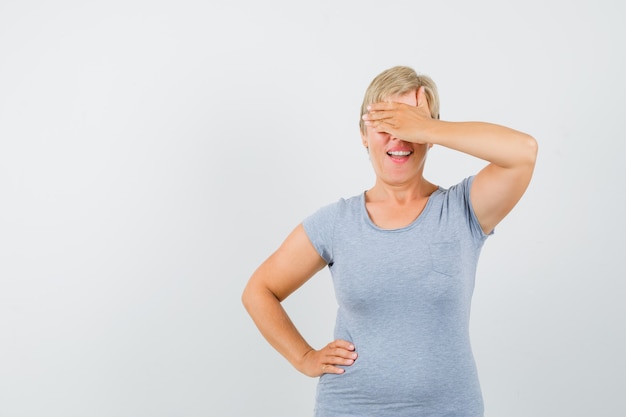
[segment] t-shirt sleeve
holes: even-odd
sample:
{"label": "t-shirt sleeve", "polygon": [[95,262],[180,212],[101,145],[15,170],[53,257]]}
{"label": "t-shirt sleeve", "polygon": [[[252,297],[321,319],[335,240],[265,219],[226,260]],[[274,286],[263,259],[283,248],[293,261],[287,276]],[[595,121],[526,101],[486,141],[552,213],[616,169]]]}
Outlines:
{"label": "t-shirt sleeve", "polygon": [[340,202],[338,202],[321,208],[305,219],[302,223],[306,233],[309,239],[319,254],[328,264],[332,264],[333,260],[333,238],[336,220],[339,208]]}
{"label": "t-shirt sleeve", "polygon": [[455,206],[458,206],[462,212],[466,220],[472,236],[476,240],[482,242],[487,239],[487,237],[493,234],[493,229],[488,235],[484,232],[477,218],[472,205],[470,197],[471,186],[475,176],[470,176],[458,184],[450,188],[449,193],[449,198],[454,201]]}

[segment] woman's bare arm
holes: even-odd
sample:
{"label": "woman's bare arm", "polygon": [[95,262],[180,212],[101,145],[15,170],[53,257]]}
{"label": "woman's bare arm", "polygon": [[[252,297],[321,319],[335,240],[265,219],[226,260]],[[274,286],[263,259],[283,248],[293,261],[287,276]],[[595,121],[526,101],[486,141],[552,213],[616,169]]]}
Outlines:
{"label": "woman's bare arm", "polygon": [[432,119],[424,92],[422,87],[417,91],[417,106],[391,102],[377,103],[370,106],[370,111],[364,117],[366,124],[382,132],[386,132],[402,140],[417,143],[436,144],[468,154],[490,163],[477,174],[473,182],[470,196],[474,210],[483,230],[488,233],[507,215],[523,195],[531,179],[535,164],[537,152],[537,143],[534,138],[524,133],[499,125],[481,122],[450,122]]}
{"label": "woman's bare arm", "polygon": [[356,358],[353,345],[347,341],[335,340],[320,350],[316,350],[309,345],[299,332],[280,303],[326,265],[309,240],[302,225],[298,225],[286,239],[277,251],[261,264],[251,277],[242,295],[242,302],[262,334],[275,349],[280,353],[299,371],[309,376],[318,376],[324,373],[343,373],[343,369],[335,365],[351,365]]}

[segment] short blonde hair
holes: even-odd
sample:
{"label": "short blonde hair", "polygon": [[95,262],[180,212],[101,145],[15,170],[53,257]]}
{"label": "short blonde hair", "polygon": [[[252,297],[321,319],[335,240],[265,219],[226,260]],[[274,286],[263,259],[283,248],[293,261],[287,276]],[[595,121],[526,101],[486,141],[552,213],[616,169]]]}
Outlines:
{"label": "short blonde hair", "polygon": [[361,109],[360,120],[360,128],[362,133],[366,134],[366,128],[362,117],[367,111],[367,107],[371,104],[383,101],[394,95],[403,95],[412,91],[418,90],[421,86],[425,86],[425,92],[431,115],[432,118],[439,119],[439,98],[436,85],[432,79],[425,75],[419,75],[412,68],[405,66],[395,66],[384,71],[374,78],[367,89],[364,98]]}

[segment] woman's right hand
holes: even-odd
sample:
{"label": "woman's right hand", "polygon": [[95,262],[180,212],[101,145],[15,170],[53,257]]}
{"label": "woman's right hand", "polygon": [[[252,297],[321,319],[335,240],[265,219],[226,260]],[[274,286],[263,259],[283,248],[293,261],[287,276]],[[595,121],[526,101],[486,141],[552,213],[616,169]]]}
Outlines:
{"label": "woman's right hand", "polygon": [[330,343],[323,348],[319,350],[312,349],[305,354],[298,370],[308,376],[313,377],[318,377],[325,373],[332,374],[341,374],[346,371],[338,366],[349,366],[353,364],[358,356],[355,350],[355,346],[351,343],[347,341],[338,339]]}

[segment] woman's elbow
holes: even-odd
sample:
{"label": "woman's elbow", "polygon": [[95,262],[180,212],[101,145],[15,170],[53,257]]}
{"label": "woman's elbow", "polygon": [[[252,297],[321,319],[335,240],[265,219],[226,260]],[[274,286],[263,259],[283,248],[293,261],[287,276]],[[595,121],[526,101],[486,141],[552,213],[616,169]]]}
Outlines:
{"label": "woman's elbow", "polygon": [[268,300],[274,301],[277,297],[261,282],[251,279],[243,290],[241,297],[241,301],[246,310],[250,312],[258,307],[258,306],[266,304]]}
{"label": "woman's elbow", "polygon": [[241,301],[244,307],[247,311],[249,311],[254,299],[254,291],[252,287],[250,282],[249,282],[244,289],[241,295]]}
{"label": "woman's elbow", "polygon": [[529,165],[534,167],[537,158],[538,150],[538,143],[534,137],[528,134],[524,134],[523,143],[523,148],[522,157],[525,163]]}

